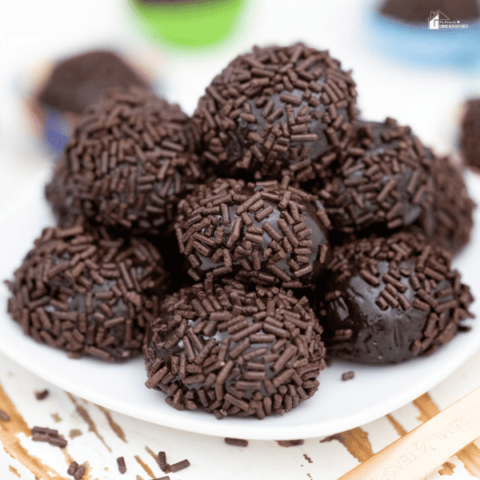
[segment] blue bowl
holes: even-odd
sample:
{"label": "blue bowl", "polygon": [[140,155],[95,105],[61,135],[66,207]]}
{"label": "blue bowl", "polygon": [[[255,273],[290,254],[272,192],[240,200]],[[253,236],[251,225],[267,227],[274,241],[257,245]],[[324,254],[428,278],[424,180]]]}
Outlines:
{"label": "blue bowl", "polygon": [[477,64],[480,59],[480,24],[476,22],[460,22],[461,26],[465,24],[468,28],[430,30],[426,19],[422,24],[411,24],[403,23],[382,15],[375,9],[369,9],[364,16],[365,30],[371,34],[370,40],[371,44],[391,60],[413,64],[421,64],[425,66],[454,65],[465,68]]}

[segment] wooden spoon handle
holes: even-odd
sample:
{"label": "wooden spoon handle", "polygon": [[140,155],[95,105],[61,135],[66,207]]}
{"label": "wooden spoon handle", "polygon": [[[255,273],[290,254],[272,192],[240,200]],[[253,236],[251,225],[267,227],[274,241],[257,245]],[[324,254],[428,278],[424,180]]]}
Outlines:
{"label": "wooden spoon handle", "polygon": [[420,426],[419,426],[340,478],[339,480],[420,480],[424,478],[457,452],[480,436],[480,386]]}

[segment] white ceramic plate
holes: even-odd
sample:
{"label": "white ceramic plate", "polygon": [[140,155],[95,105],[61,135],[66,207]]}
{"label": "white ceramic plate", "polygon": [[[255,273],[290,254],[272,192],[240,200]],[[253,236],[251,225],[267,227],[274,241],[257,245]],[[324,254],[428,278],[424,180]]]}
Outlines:
{"label": "white ceramic plate", "polygon": [[[314,397],[283,417],[275,416],[263,420],[227,418],[220,421],[213,416],[200,412],[178,412],[165,403],[163,394],[143,387],[147,376],[141,358],[122,365],[110,365],[94,359],[70,360],[65,353],[37,343],[23,334],[19,326],[10,319],[6,312],[7,290],[3,284],[0,288],[0,350],[26,368],[50,382],[70,392],[107,408],[141,419],[161,425],[204,434],[237,438],[270,440],[308,438],[334,434],[372,421],[402,406],[430,389],[454,372],[480,347],[480,325],[472,321],[473,330],[467,334],[460,334],[450,343],[428,358],[421,358],[399,365],[381,367],[356,365],[338,361],[320,375],[320,389]],[[0,253],[0,280],[11,278],[14,271],[44,226],[54,224],[43,196],[43,188],[37,185],[16,201],[12,201],[9,211],[0,213],[0,230],[2,234]],[[464,281],[471,286],[475,296],[480,298],[480,212],[477,208],[475,230],[470,244],[455,262],[456,267],[461,271]],[[469,172],[467,179],[470,192],[480,205],[480,179]],[[341,374],[354,369],[355,378],[347,382],[341,382]],[[472,311],[479,316],[479,302],[473,305]]]}

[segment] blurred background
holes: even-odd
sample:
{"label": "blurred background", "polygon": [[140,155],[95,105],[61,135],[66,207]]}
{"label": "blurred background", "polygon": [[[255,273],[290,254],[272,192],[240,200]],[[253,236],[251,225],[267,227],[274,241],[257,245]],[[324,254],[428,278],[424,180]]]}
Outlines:
{"label": "blurred background", "polygon": [[[44,140],[45,127],[32,106],[37,91],[55,63],[67,57],[93,49],[112,49],[145,72],[156,92],[171,101],[178,102],[187,114],[192,114],[199,97],[215,75],[236,55],[249,49],[254,45],[288,44],[299,40],[319,49],[326,49],[348,69],[352,69],[359,93],[358,103],[363,119],[381,120],[388,116],[394,117],[402,124],[409,124],[421,139],[443,154],[456,148],[457,127],[462,103],[466,98],[477,95],[480,51],[479,37],[475,21],[469,20],[468,28],[442,31],[428,30],[427,19],[410,26],[379,14],[380,0],[339,0],[332,2],[317,0],[231,0],[144,2],[137,0],[85,0],[81,2],[58,0],[25,0],[21,2],[3,2],[0,13],[0,211],[10,198],[33,185],[41,185],[50,175],[54,150]],[[447,2],[441,0],[442,9],[448,9]]]}

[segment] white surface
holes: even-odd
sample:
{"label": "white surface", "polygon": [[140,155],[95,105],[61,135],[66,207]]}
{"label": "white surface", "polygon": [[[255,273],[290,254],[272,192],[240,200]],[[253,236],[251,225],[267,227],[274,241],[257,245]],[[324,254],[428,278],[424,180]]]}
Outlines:
{"label": "white surface", "polygon": [[[8,294],[3,285],[0,295],[0,332],[0,350],[26,368],[61,388],[95,403],[124,414],[161,425],[198,433],[227,437],[266,440],[308,438],[340,432],[374,420],[402,406],[438,384],[459,367],[476,351],[480,342],[480,324],[472,322],[473,330],[467,334],[460,334],[450,343],[428,358],[419,358],[399,365],[387,366],[363,366],[337,361],[320,374],[320,388],[314,397],[282,417],[278,416],[268,417],[261,421],[256,419],[226,418],[220,421],[213,416],[199,411],[177,411],[166,404],[162,393],[144,387],[146,376],[143,360],[139,359],[123,364],[110,364],[94,359],[84,358],[80,360],[68,359],[65,353],[36,342],[22,333],[20,326],[11,320],[5,310]],[[52,223],[48,207],[43,199],[42,188],[37,188],[14,203],[15,207],[0,217],[0,229],[4,237],[0,258],[0,278],[9,278],[44,227]],[[477,218],[473,239],[456,263],[466,283],[473,286],[473,294],[480,298],[480,284],[475,280],[480,259],[480,219]],[[480,193],[480,179],[471,174],[468,179],[472,191]],[[346,382],[341,381],[342,373],[354,369],[356,379]],[[478,313],[478,305],[474,304],[472,311]]]}

